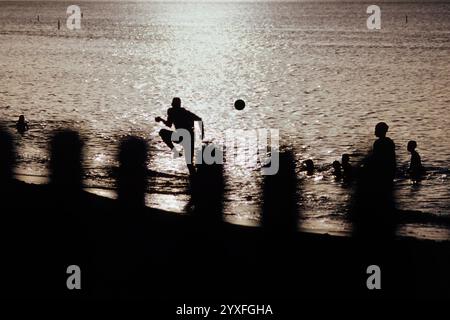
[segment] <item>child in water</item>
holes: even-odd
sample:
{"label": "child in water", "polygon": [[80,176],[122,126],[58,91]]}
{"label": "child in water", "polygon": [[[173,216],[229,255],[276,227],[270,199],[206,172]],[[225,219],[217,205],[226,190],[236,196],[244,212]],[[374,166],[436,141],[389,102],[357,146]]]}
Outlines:
{"label": "child in water", "polygon": [[307,175],[309,175],[310,176],[314,174],[314,171],[315,169],[313,160],[309,159],[304,161],[303,162],[303,166],[305,171],[306,169]]}
{"label": "child in water", "polygon": [[417,184],[424,172],[424,169],[421,162],[421,158],[417,151],[415,150],[417,146],[417,145],[416,141],[409,141],[407,145],[407,151],[411,153],[411,157],[410,164],[408,171],[410,175],[410,177],[414,184]]}
{"label": "child in water", "polygon": [[341,179],[342,177],[342,166],[340,162],[338,161],[334,161],[332,164],[333,169],[333,173],[332,173],[337,180]]}
{"label": "child in water", "polygon": [[341,165],[343,170],[343,174],[344,182],[351,182],[353,178],[353,168],[351,164],[350,163],[350,155],[348,154],[343,154],[342,157],[342,161],[341,159],[342,164]]}
{"label": "child in water", "polygon": [[24,134],[25,132],[29,130],[28,123],[25,119],[24,115],[20,115],[18,120],[16,124],[16,128],[17,130],[20,134]]}

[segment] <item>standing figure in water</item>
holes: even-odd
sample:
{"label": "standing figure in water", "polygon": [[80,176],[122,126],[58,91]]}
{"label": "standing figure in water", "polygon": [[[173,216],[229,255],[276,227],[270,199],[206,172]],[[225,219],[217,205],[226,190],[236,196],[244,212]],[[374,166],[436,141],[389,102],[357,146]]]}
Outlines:
{"label": "standing figure in water", "polygon": [[396,163],[395,144],[390,138],[386,136],[389,127],[385,122],[381,122],[376,125],[375,130],[375,134],[378,139],[374,142],[373,147],[373,154],[372,163],[375,176],[374,176],[379,182],[388,184],[392,184],[394,178],[396,173]]}
{"label": "standing figure in water", "polygon": [[365,161],[364,165],[358,172],[358,178],[355,190],[354,205],[355,233],[374,244],[378,241],[390,240],[395,236],[396,228],[396,203],[395,198],[394,179],[396,172],[396,164],[395,145],[393,141],[386,136],[388,129],[388,124],[381,122],[375,126],[375,134],[378,139],[374,142],[372,153]]}
{"label": "standing figure in water", "polygon": [[419,154],[415,149],[417,148],[417,144],[416,141],[409,141],[407,145],[407,150],[411,153],[411,157],[410,164],[408,171],[411,179],[414,184],[417,184],[424,172],[424,167],[423,167],[421,162],[421,158]]}
{"label": "standing figure in water", "polygon": [[[190,173],[191,174],[195,173],[195,169],[193,161],[194,151],[194,125],[196,121],[200,121],[201,133],[201,139],[204,139],[204,128],[201,118],[193,113],[181,107],[181,99],[177,97],[174,97],[171,106],[167,111],[167,121],[159,117],[154,118],[156,122],[163,122],[166,126],[170,128],[174,125],[176,130],[183,129],[187,132],[190,137],[190,141],[186,142],[179,139],[180,138],[172,140],[172,134],[177,132],[165,129],[160,129],[159,134],[167,146],[171,149],[174,154],[179,154],[172,142],[179,143],[183,142],[183,144],[187,166]],[[189,149],[186,151],[187,143],[189,143]]]}
{"label": "standing figure in water", "polygon": [[18,120],[16,124],[16,129],[18,133],[23,134],[27,131],[29,130],[28,122],[25,120],[25,116],[24,115],[20,115]]}

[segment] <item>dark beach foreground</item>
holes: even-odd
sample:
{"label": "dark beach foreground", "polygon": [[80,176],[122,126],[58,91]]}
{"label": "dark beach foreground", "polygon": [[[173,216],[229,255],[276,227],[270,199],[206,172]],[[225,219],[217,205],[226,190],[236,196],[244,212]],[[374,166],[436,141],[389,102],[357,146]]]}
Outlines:
{"label": "dark beach foreground", "polygon": [[[280,154],[280,172],[276,175],[266,177],[261,197],[262,227],[237,226],[222,221],[223,192],[225,183],[221,165],[201,165],[191,181],[191,200],[194,208],[189,215],[182,216],[146,207],[143,198],[147,179],[144,173],[146,169],[146,144],[138,138],[128,138],[123,141],[119,157],[120,166],[117,171],[118,200],[108,199],[85,192],[81,187],[81,145],[75,132],[62,132],[53,139],[50,164],[51,182],[47,185],[33,185],[14,180],[12,173],[14,153],[7,137],[2,134],[1,178],[2,254],[3,294],[10,297],[73,299],[148,298],[169,301],[206,301],[220,303],[227,301],[245,301],[253,303],[283,299],[326,298],[388,299],[393,298],[450,298],[450,242],[411,239],[392,236],[396,221],[388,221],[383,213],[377,212],[377,218],[384,222],[375,224],[369,208],[355,201],[355,209],[361,218],[355,218],[355,231],[352,238],[297,232],[298,211],[295,190],[297,185],[289,152]],[[381,290],[369,290],[366,283],[369,275],[366,268],[375,264],[381,269]],[[69,276],[66,269],[72,265],[80,266],[81,274],[81,290],[69,290],[66,283]],[[360,197],[365,197],[364,192],[355,193]]]}

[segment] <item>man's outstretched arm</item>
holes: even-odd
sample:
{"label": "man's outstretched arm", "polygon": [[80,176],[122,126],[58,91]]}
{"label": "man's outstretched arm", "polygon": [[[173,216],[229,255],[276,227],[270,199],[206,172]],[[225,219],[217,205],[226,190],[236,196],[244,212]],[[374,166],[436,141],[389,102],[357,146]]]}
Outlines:
{"label": "man's outstretched arm", "polygon": [[172,120],[171,122],[169,118],[166,120],[158,116],[158,117],[155,118],[155,121],[158,122],[163,122],[166,126],[170,128],[171,126],[172,128]]}

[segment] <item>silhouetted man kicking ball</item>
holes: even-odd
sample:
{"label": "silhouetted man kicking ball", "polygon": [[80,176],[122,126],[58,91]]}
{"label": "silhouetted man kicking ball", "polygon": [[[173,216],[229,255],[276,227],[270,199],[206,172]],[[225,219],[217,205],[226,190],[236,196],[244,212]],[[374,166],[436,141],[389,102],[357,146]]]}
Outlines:
{"label": "silhouetted man kicking ball", "polygon": [[[175,154],[179,154],[172,142],[179,143],[183,142],[183,146],[185,150],[187,166],[191,175],[196,171],[193,163],[194,149],[194,125],[196,121],[200,121],[201,133],[201,139],[204,139],[204,129],[202,119],[193,113],[181,107],[181,98],[175,97],[172,101],[172,107],[167,110],[167,121],[159,117],[154,118],[156,122],[162,122],[170,128],[174,125],[176,130],[174,131],[163,129],[160,130],[159,134],[165,143]],[[184,132],[190,136],[190,141],[184,142],[182,137]],[[179,129],[184,129],[186,132],[177,131]],[[187,143],[189,143],[189,150],[186,150]],[[181,133],[175,135],[173,140],[172,135],[176,133]],[[181,138],[177,137],[181,135]]]}

